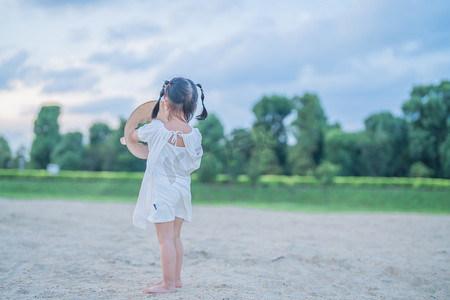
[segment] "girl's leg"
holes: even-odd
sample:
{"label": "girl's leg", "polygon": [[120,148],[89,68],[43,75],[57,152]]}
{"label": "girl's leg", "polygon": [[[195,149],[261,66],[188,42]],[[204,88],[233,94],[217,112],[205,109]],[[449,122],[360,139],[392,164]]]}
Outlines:
{"label": "girl's leg", "polygon": [[176,269],[176,263],[177,255],[174,240],[174,221],[169,222],[161,223],[155,223],[158,239],[160,246],[160,252],[162,268],[163,277],[163,281],[161,285],[156,285],[145,291],[147,293],[169,293],[175,291]]}
{"label": "girl's leg", "polygon": [[[183,252],[183,247],[180,236],[182,224],[183,224],[184,219],[179,218],[175,216],[174,227],[174,243],[176,251],[176,269],[175,276],[176,284],[176,288],[181,288],[182,286],[181,276],[181,272],[184,250]],[[162,279],[161,281],[154,283],[153,286],[164,284]]]}
{"label": "girl's leg", "polygon": [[178,218],[176,216],[174,223],[174,243],[176,250],[176,284],[177,288],[182,286],[181,276],[181,272],[184,252],[183,251],[183,247],[182,242],[180,237],[181,229],[184,219]]}

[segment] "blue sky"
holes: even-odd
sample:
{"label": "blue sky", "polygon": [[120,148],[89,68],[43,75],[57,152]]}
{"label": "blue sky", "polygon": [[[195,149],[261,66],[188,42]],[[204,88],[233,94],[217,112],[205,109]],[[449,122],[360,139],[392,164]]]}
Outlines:
{"label": "blue sky", "polygon": [[450,79],[450,1],[245,1],[155,1],[133,0],[126,1],[12,0],[0,0],[0,132],[15,151],[21,144],[30,148],[33,137],[33,123],[42,104],[58,104],[63,107],[59,121],[62,132],[80,131],[87,137],[88,128],[95,122],[105,122],[117,128],[119,117],[127,118],[136,106],[157,97],[163,81],[176,76],[185,76],[203,85],[206,96],[205,105],[209,111],[218,115],[228,133],[234,128],[251,126],[253,120],[252,107],[263,95],[278,94],[290,97],[308,92],[317,93],[330,123],[339,122],[345,131],[363,130],[365,117],[384,110],[401,116],[401,106],[407,99],[414,84],[438,84],[442,79]]}

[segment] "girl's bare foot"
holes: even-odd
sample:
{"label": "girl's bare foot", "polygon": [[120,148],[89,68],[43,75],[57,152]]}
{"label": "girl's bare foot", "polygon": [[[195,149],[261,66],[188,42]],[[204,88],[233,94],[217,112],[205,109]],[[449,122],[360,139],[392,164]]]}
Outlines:
{"label": "girl's bare foot", "polygon": [[155,294],[158,293],[172,293],[176,291],[176,289],[175,288],[171,289],[167,289],[165,288],[161,285],[157,285],[144,290],[145,293]]}
{"label": "girl's bare foot", "polygon": [[[181,288],[182,286],[182,282],[181,280],[177,280],[176,283],[176,288]],[[151,287],[157,286],[158,285],[162,285],[163,281],[164,280],[160,280],[159,282],[154,283]]]}

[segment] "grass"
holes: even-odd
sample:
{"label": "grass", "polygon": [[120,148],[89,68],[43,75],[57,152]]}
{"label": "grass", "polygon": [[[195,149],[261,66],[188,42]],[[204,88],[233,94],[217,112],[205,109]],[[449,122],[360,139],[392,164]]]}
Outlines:
{"label": "grass", "polygon": [[100,201],[135,201],[141,184],[137,181],[126,180],[82,179],[70,179],[66,178],[56,179],[50,179],[16,178],[12,179],[3,177],[0,181],[0,197],[28,199],[58,199]]}
{"label": "grass", "polygon": [[411,212],[434,213],[450,213],[450,191],[424,190],[417,189],[395,188],[351,187],[342,187],[338,186],[326,187],[315,186],[309,187],[274,187],[270,186],[256,187],[209,185],[194,185],[192,191],[196,203],[209,204],[232,204],[244,206],[271,209],[319,212],[361,212],[365,211],[378,212]]}
{"label": "grass", "polygon": [[[370,187],[396,187],[411,188],[434,189],[450,189],[450,179],[430,178],[387,177],[346,177],[338,176],[334,178],[335,186]],[[0,179],[13,178],[25,179],[23,178],[55,180],[66,179],[119,180],[129,180],[140,181],[143,175],[143,172],[115,172],[67,171],[63,170],[56,176],[48,174],[45,170],[35,170],[29,169],[25,170],[7,169],[0,169]],[[289,176],[281,175],[262,175],[258,180],[259,184],[269,186],[320,186],[320,182],[314,176],[301,176],[293,175]],[[224,174],[220,174],[215,178],[214,182],[223,184],[232,183],[233,181],[230,176]],[[239,175],[234,182],[242,185],[250,185],[250,178],[246,175]],[[193,181],[197,181],[197,175],[195,172],[191,177]]]}
{"label": "grass", "polygon": [[[260,185],[256,186],[237,184],[205,184],[197,182],[192,182],[192,196],[194,204],[219,205],[235,205],[255,208],[296,211],[321,212],[402,212],[437,213],[450,214],[450,189],[430,189],[399,187],[336,186],[323,187],[318,185],[300,186]],[[135,202],[137,197],[140,185],[140,178],[131,179],[79,178],[75,179],[54,177],[50,178],[41,177],[0,177],[0,197],[19,199],[59,199],[97,201],[122,201]]]}

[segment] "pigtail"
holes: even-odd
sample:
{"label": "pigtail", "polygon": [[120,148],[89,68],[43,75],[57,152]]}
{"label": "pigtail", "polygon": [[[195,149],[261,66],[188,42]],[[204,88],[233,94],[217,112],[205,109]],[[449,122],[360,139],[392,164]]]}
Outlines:
{"label": "pigtail", "polygon": [[204,104],[204,92],[202,87],[201,84],[196,84],[197,87],[200,88],[201,92],[201,96],[202,104],[203,108],[201,114],[196,117],[197,120],[205,120],[207,118],[208,114]]}
{"label": "pigtail", "polygon": [[171,82],[166,80],[164,83],[162,88],[160,92],[160,96],[152,112],[152,119],[155,119],[157,117],[159,110],[159,106],[161,98],[164,96],[165,92],[166,86],[170,84],[170,83]]}

